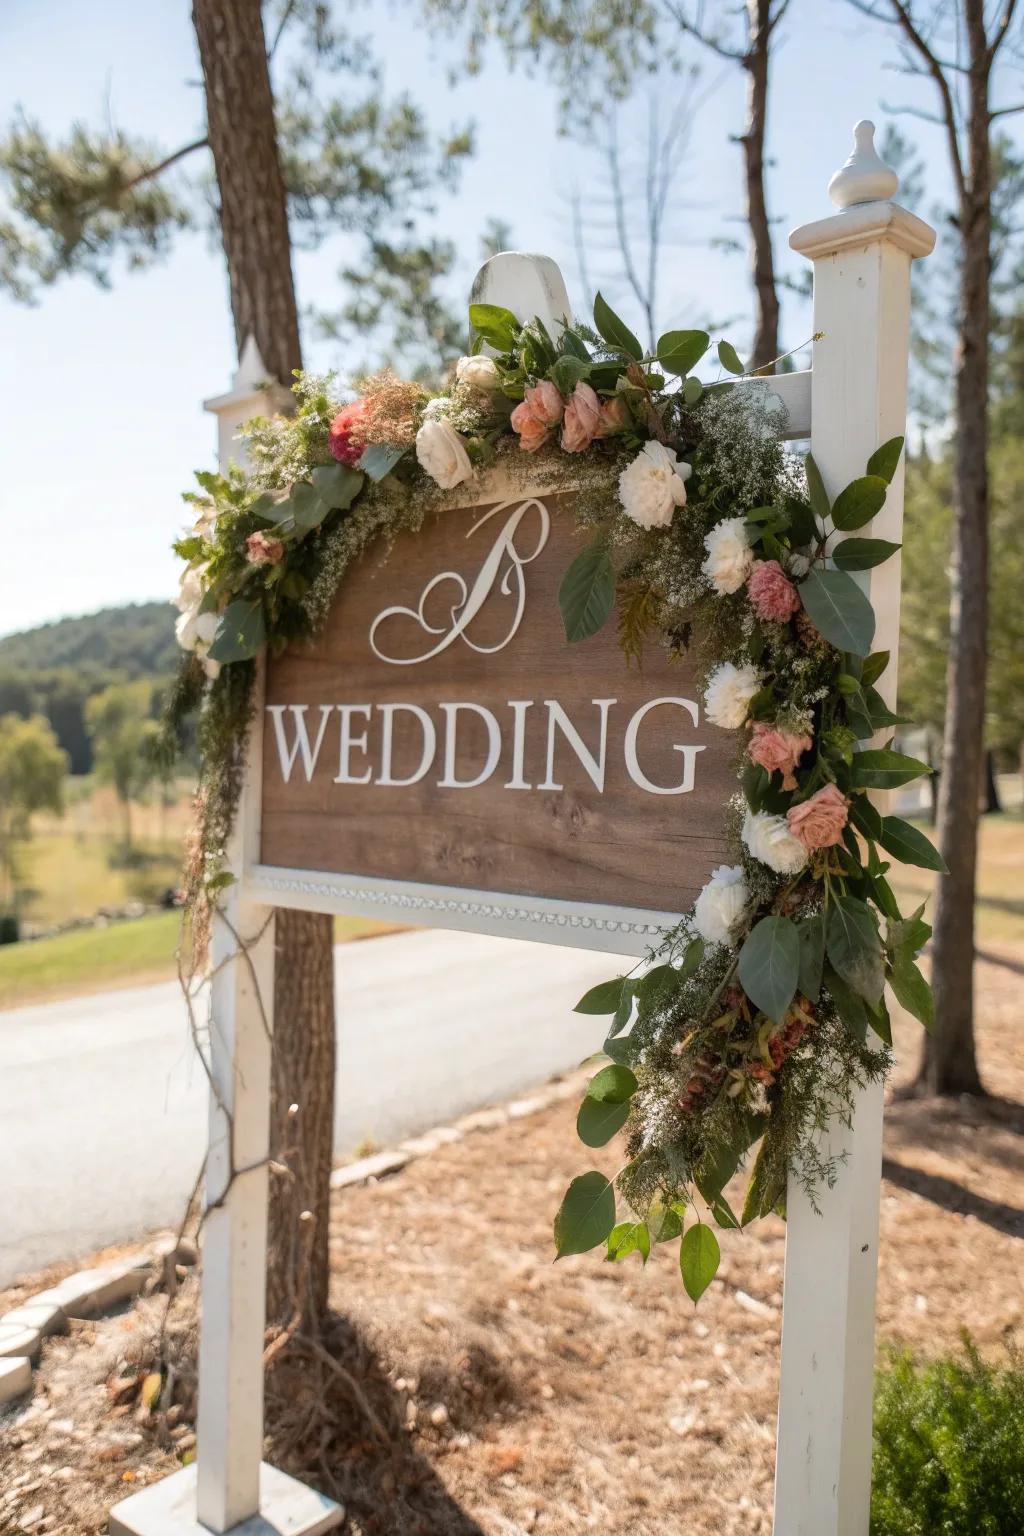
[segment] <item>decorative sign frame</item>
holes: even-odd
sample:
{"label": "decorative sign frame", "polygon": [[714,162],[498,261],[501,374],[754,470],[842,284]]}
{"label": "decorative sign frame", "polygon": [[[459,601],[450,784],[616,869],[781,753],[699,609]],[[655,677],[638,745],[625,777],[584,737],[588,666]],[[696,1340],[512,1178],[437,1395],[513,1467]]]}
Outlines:
{"label": "decorative sign frame", "polygon": [[[551,882],[538,882],[548,895],[501,887],[500,869],[478,884],[411,879],[411,866],[394,863],[390,879],[331,868],[331,853],[317,848],[317,820],[328,803],[311,768],[300,837],[275,824],[282,808],[272,781],[263,807],[264,765],[276,747],[263,729],[264,709],[287,711],[292,704],[371,705],[373,697],[356,695],[310,692],[302,662],[286,659],[265,669],[230,856],[236,878],[214,930],[210,1070],[213,1081],[206,1183],[197,1463],[123,1501],[110,1513],[111,1536],[194,1536],[274,1530],[304,1536],[335,1529],[344,1517],[338,1506],[262,1462],[265,1290],[274,938],[273,907],[404,917],[411,921],[642,955],[652,933],[676,913],[550,894]],[[786,1269],[775,1496],[775,1536],[866,1536],[869,1528],[874,1319],[881,1164],[882,1082],[863,1088],[849,1123],[837,1117],[824,1135],[822,1152],[839,1170],[821,1213],[797,1180],[788,1189]],[[840,212],[794,231],[789,244],[814,264],[814,350],[812,372],[739,383],[735,388],[775,390],[787,405],[791,437],[809,438],[828,491],[856,477],[875,447],[905,432],[911,261],[933,249],[934,231],[893,202],[897,178],[877,159],[866,122],[856,129],[858,149],[829,186]],[[548,259],[504,253],[485,264],[472,295],[555,327],[570,309],[558,267]],[[221,466],[238,456],[238,427],[281,400],[250,340],[243,351],[233,391],[206,404],[218,415]],[[419,600],[443,570],[453,570],[463,634],[474,587],[461,564],[441,563],[400,593],[391,589],[364,609],[364,638],[400,617],[420,617]],[[893,653],[884,688],[892,690],[899,633],[899,560],[893,559],[862,577],[877,618],[875,646]],[[902,525],[902,469],[869,531],[898,544]],[[512,556],[505,541],[507,596],[516,604],[526,558]],[[617,698],[623,672],[614,672],[615,689],[581,689],[581,699]],[[264,860],[281,859],[291,847],[306,847],[303,869]],[[479,506],[510,499],[509,489],[481,488]],[[355,865],[374,856],[349,837]],[[356,737],[348,710],[349,780]],[[582,740],[570,759],[585,767],[587,748]],[[543,487],[531,486],[525,500],[545,500]],[[593,816],[592,796],[575,807]]]}

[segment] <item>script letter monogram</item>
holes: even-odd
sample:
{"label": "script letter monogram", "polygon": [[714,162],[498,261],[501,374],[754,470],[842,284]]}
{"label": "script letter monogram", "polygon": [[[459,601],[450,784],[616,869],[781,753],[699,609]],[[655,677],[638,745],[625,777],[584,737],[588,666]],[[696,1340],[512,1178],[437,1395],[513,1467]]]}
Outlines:
{"label": "script letter monogram", "polygon": [[[416,608],[393,606],[379,613],[370,627],[369,641],[374,654],[382,661],[396,665],[417,664],[438,655],[460,638],[473,649],[483,654],[493,654],[503,649],[518,632],[525,606],[525,583],[523,568],[540,555],[547,542],[550,530],[550,516],[542,501],[532,498],[517,505],[509,501],[493,508],[472,526],[465,537],[470,538],[484,524],[501,513],[508,514],[471,588],[461,574],[451,571],[439,573],[425,587]],[[503,639],[492,645],[478,645],[468,634],[470,625],[496,587],[500,594],[514,599],[515,609],[508,631]],[[410,619],[424,635],[442,637],[422,654],[413,656],[388,655],[378,642],[379,631],[386,620]],[[458,595],[450,610],[450,623],[439,627],[427,622],[426,609],[431,596],[437,588],[447,582],[454,583]],[[535,546],[526,554],[520,552],[515,543],[522,523],[532,513],[536,513],[539,525]]]}

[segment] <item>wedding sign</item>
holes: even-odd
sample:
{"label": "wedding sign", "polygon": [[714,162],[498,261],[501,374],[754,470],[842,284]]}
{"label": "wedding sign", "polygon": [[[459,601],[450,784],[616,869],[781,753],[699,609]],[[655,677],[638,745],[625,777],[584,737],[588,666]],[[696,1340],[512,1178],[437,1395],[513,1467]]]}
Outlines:
{"label": "wedding sign", "polygon": [[320,639],[268,662],[264,707],[261,863],[269,865],[674,913],[687,911],[714,867],[728,858],[723,811],[735,788],[736,736],[708,724],[693,665],[652,642],[640,666],[627,664],[612,623],[583,643],[569,646],[560,615],[557,589],[583,542],[566,495],[518,495],[498,504],[443,511],[416,533],[400,535],[389,554],[371,550],[345,580]]}

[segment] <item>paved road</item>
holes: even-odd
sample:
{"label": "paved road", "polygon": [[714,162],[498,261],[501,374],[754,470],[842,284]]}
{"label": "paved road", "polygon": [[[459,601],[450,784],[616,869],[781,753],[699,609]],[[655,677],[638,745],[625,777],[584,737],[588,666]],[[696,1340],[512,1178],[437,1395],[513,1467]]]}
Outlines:
{"label": "paved road", "polygon": [[[205,1134],[205,1080],[192,1051],[176,982],[0,1014],[0,1286],[41,1265],[176,1222],[201,1160]],[[572,1014],[571,1007],[585,988],[625,967],[613,957],[545,945],[423,930],[344,946],[336,951],[339,1065],[335,1145],[340,1158],[370,1137],[378,1146],[511,1095],[573,1065],[601,1044],[601,1021]]]}

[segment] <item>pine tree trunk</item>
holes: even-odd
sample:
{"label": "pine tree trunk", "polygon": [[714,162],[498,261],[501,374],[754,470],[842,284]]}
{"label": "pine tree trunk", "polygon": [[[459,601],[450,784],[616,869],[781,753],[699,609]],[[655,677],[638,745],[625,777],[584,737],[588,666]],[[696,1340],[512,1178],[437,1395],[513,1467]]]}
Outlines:
{"label": "pine tree trunk", "polygon": [[[194,0],[193,14],[206,92],[209,137],[216,173],[237,346],[251,333],[272,376],[286,385],[301,362],[298,317],[292,271],[286,193],[280,165],[260,0]],[[275,1322],[290,1322],[296,1303],[305,1328],[315,1328],[327,1310],[329,1177],[333,1147],[334,1061],[334,1011],[332,921],[314,913],[278,912],[274,1006],[275,1023],[271,1137],[273,1156],[291,1169],[290,1176],[276,1176],[271,1185],[268,1317]]]}
{"label": "pine tree trunk", "polygon": [[991,196],[987,63],[982,0],[964,0],[970,50],[967,187],[961,201],[962,256],[955,383],[956,431],[954,458],[954,538],[951,580],[951,623],[945,728],[938,816],[939,844],[950,873],[939,878],[935,920],[932,977],[936,1008],[935,1031],[926,1038],[918,1079],[919,1090],[946,1095],[982,1092],[976,1060],[973,1023],[973,985],[977,836],[982,782],[988,604],[988,357],[990,290]]}
{"label": "pine tree trunk", "polygon": [[770,56],[771,0],[747,0],[748,22],[748,49],[743,61],[747,76],[747,119],[741,142],[744,154],[747,215],[751,241],[750,262],[757,307],[755,336],[749,366],[755,370],[765,368],[779,356],[779,324],[780,308],[776,288],[772,239],[766,201],[764,157]]}

